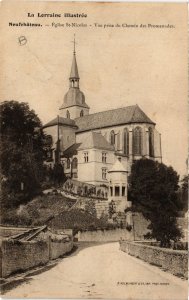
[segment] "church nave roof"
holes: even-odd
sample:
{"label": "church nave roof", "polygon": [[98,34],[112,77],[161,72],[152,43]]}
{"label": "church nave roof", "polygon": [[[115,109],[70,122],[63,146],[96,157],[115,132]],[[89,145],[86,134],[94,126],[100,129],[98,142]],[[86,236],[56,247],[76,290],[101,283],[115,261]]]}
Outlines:
{"label": "church nave roof", "polygon": [[140,108],[138,105],[133,105],[135,106],[131,106],[110,110],[96,113],[77,118],[75,120],[76,124],[79,128],[77,132],[79,132],[97,129],[113,126],[126,124],[137,123],[144,123],[155,124]]}

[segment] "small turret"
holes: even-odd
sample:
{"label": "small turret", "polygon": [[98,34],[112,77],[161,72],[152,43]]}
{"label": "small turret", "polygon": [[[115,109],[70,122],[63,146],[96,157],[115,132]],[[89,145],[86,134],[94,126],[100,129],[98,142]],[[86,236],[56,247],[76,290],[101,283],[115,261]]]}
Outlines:
{"label": "small turret", "polygon": [[109,195],[108,199],[110,202],[114,201],[116,208],[116,212],[124,212],[124,211],[127,207],[131,206],[131,204],[127,199],[127,182],[128,172],[119,160],[117,160],[113,166],[109,171]]}

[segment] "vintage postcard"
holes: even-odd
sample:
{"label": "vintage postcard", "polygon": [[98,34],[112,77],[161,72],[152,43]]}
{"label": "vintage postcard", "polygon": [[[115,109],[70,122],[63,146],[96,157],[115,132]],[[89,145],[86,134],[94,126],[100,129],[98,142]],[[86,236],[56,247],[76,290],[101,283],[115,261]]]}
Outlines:
{"label": "vintage postcard", "polygon": [[3,0],[1,4],[1,56],[0,96],[1,144],[0,150],[1,164],[1,209],[0,218],[1,294],[3,298],[117,299],[134,300],[185,300],[188,296],[188,173],[187,115],[188,69],[187,3],[144,3],[33,1],[15,1]]}

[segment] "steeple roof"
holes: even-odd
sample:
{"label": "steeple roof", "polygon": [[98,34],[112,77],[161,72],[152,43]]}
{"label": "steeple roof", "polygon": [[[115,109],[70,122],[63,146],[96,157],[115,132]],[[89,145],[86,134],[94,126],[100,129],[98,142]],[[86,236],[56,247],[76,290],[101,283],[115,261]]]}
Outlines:
{"label": "steeple roof", "polygon": [[71,71],[70,75],[70,79],[79,79],[79,76],[77,64],[75,51],[74,50],[73,57]]}
{"label": "steeple roof", "polygon": [[60,110],[74,106],[78,106],[82,108],[86,108],[89,109],[89,107],[86,103],[85,101],[85,97],[84,93],[80,90],[79,85],[79,75],[77,63],[76,59],[75,44],[76,44],[75,39],[75,35],[73,43],[74,43],[73,57],[70,75],[69,80],[70,83],[68,92],[65,94],[64,98],[63,103],[60,108]]}
{"label": "steeple roof", "polygon": [[64,97],[64,101],[60,108],[61,109],[70,107],[74,106],[85,107],[83,108],[88,108],[90,107],[86,104],[85,99],[84,93],[78,88],[69,88],[68,92],[66,93]]}

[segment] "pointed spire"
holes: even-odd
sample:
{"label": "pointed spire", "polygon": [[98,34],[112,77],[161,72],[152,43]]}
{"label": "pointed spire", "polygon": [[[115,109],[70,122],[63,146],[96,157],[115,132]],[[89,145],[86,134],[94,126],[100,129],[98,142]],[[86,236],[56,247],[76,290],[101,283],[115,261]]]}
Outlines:
{"label": "pointed spire", "polygon": [[76,54],[75,47],[76,43],[75,38],[75,33],[74,35],[74,39],[73,44],[74,42],[73,57],[71,71],[70,75],[70,79],[79,79],[78,66],[77,68]]}
{"label": "pointed spire", "polygon": [[[74,112],[71,116],[72,119],[78,116],[77,114],[78,112],[78,107],[82,108],[81,109],[79,113],[84,114],[84,115],[88,114],[89,108],[85,101],[85,97],[84,92],[80,91],[79,84],[79,79],[80,81],[78,70],[76,59],[76,51],[75,47],[76,43],[75,38],[75,34],[74,36],[74,40],[71,42],[74,44],[73,51],[73,58],[70,76],[69,79],[69,89],[67,93],[65,94],[64,99],[63,105],[59,108],[61,109],[65,109],[65,108],[77,106],[77,111],[74,107],[73,113]],[[64,112],[64,116],[68,116],[65,110]]]}

